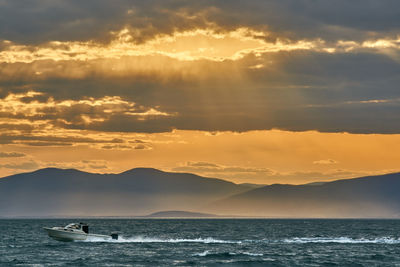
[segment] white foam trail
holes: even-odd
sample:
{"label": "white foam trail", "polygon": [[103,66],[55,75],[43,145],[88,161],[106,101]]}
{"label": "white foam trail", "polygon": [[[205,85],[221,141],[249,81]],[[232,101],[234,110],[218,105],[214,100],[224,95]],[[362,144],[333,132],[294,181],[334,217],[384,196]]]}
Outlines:
{"label": "white foam trail", "polygon": [[215,239],[210,237],[206,238],[187,239],[161,238],[144,237],[140,236],[132,237],[127,237],[119,236],[118,240],[110,239],[97,238],[95,237],[85,240],[84,242],[101,242],[124,243],[203,243],[208,244],[217,243],[234,244],[238,244],[242,243],[241,241],[237,241],[223,240]]}
{"label": "white foam trail", "polygon": [[363,238],[356,239],[347,237],[304,237],[302,238],[296,238],[284,239],[283,242],[288,243],[300,243],[298,244],[307,243],[328,243],[357,244],[359,243],[364,244],[368,243],[375,244],[400,244],[400,239],[393,238],[387,237],[383,237],[371,239]]}

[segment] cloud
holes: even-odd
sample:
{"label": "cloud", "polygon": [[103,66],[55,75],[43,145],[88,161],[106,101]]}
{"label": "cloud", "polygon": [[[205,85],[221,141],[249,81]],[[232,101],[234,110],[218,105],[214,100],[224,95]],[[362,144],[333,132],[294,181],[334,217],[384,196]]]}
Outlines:
{"label": "cloud", "polygon": [[[311,4],[308,0],[285,0],[277,2],[268,2],[260,0],[242,1],[176,1],[172,0],[142,1],[117,0],[112,2],[104,0],[89,1],[83,2],[75,0],[66,2],[59,1],[34,0],[24,4],[13,1],[2,1],[0,12],[0,36],[6,40],[14,40],[20,43],[37,43],[56,40],[61,41],[69,40],[80,41],[94,40],[106,42],[112,37],[113,33],[125,26],[135,30],[134,42],[141,42],[160,34],[170,34],[176,31],[189,30],[213,26],[220,30],[236,28],[243,26],[269,30],[274,33],[267,37],[272,39],[277,36],[291,37],[299,39],[320,37],[340,39],[355,38],[365,38],[371,35],[387,34],[398,31],[398,2],[393,0],[371,1],[348,1],[342,0],[333,2],[325,1]],[[24,17],[24,23],[21,23],[20,17]]]}
{"label": "cloud", "polygon": [[72,161],[52,162],[48,162],[41,164],[44,166],[49,167],[75,169],[95,172],[100,171],[104,172],[109,170],[109,162],[105,160],[83,160],[79,161]]}
{"label": "cloud", "polygon": [[[189,172],[208,177],[216,177],[226,179],[240,183],[245,183],[250,182],[261,184],[302,184],[314,182],[316,181],[321,182],[333,181],[334,180],[351,178],[395,172],[396,170],[363,171],[350,170],[346,169],[330,169],[324,172],[311,170],[309,171],[279,171],[274,169],[262,167],[227,166],[207,162],[184,162],[180,166],[172,168],[171,171],[180,172]],[[332,160],[322,160],[315,164],[335,164],[336,162]]]}
{"label": "cloud", "polygon": [[[160,35],[142,44],[136,44],[131,42],[133,32],[126,28],[121,30],[110,44],[105,44],[90,42],[63,42],[55,41],[35,46],[20,45],[9,43],[7,48],[0,52],[0,62],[11,63],[30,63],[37,61],[53,60],[57,62],[70,60],[83,61],[102,59],[117,59],[128,56],[145,56],[162,55],[181,60],[190,61],[202,59],[206,59],[216,61],[222,61],[228,59],[237,59],[248,53],[259,52],[287,51],[299,49],[311,49],[318,45],[311,41],[279,41],[274,43],[262,41],[259,37],[266,34],[246,28],[240,28],[231,31],[220,33],[216,32],[212,29],[202,29],[180,32],[176,32],[172,35]],[[44,73],[37,70],[34,74],[39,76]]]}
{"label": "cloud", "polygon": [[[306,0],[250,1],[124,0],[50,1],[46,0],[16,1],[0,0],[0,145],[3,152],[30,150],[27,157],[2,157],[2,164],[21,164],[32,159],[40,167],[49,165],[41,161],[49,155],[58,155],[56,166],[75,167],[100,172],[131,167],[131,160],[125,155],[144,156],[134,162],[148,166],[156,162],[162,167],[185,161],[176,170],[229,179],[261,181],[265,183],[280,181],[292,182],[347,177],[361,173],[351,169],[362,169],[361,163],[347,163],[349,157],[332,153],[315,152],[314,156],[293,157],[292,142],[264,143],[261,138],[246,146],[254,132],[281,130],[276,140],[287,134],[296,136],[309,135],[314,141],[317,133],[400,134],[400,75],[400,26],[398,16],[400,2],[394,0],[314,1]],[[72,150],[86,158],[111,157],[114,162],[61,162]],[[303,166],[298,173],[293,165],[282,167],[268,155],[259,153],[269,153],[296,162],[301,159]],[[244,151],[250,151],[256,160],[248,164],[232,155],[241,154],[246,160],[251,156]],[[189,152],[205,150],[219,152],[209,157]],[[370,168],[387,169],[389,164],[375,163]],[[368,144],[383,137],[369,134]],[[391,145],[376,144],[376,152]],[[249,139],[234,138],[248,133]],[[10,173],[12,169],[3,167],[1,171]],[[347,148],[355,155],[360,150]],[[364,135],[351,135],[364,140]],[[396,157],[385,153],[387,159]],[[336,170],[337,165],[346,169]]]}
{"label": "cloud", "polygon": [[26,101],[37,95],[42,95],[42,93],[30,91],[25,94],[10,94],[4,99],[0,101],[0,112],[11,117],[24,118],[28,119],[32,117],[36,120],[43,120],[56,118],[68,124],[71,120],[79,121],[84,124],[89,124],[93,122],[106,120],[102,116],[107,116],[107,114],[121,114],[127,116],[133,116],[144,120],[146,117],[165,116],[170,116],[170,114],[156,110],[155,108],[147,108],[142,106],[138,106],[134,103],[123,100],[120,96],[106,96],[99,99],[92,98],[77,100],[72,100],[56,101],[52,98],[47,99],[47,102],[31,101]]}
{"label": "cloud", "polygon": [[[240,1],[155,1],[147,2],[118,0],[118,4],[98,0],[95,11],[88,3],[35,0],[26,6],[3,0],[0,15],[5,21],[0,24],[0,36],[7,40],[0,41],[0,130],[5,128],[9,137],[11,129],[30,135],[29,131],[82,131],[148,133],[169,132],[175,129],[215,132],[280,129],[294,131],[316,130],[324,132],[379,133],[400,133],[399,119],[400,101],[388,101],[399,98],[400,46],[396,13],[392,9],[399,4],[390,1],[360,2],[337,1],[334,5],[327,2],[311,4],[307,0],[270,2],[254,0],[244,3]],[[21,25],[17,16],[23,16],[27,23]]]}
{"label": "cloud", "polygon": [[102,149],[115,150],[151,150],[152,148],[152,147],[151,143],[144,142],[140,140],[135,140],[133,141],[129,141],[130,144],[135,144],[133,145],[105,145],[101,147]]}
{"label": "cloud", "polygon": [[25,157],[26,155],[27,154],[16,152],[0,152],[0,158],[6,158]]}
{"label": "cloud", "polygon": [[181,172],[184,171],[190,172],[213,173],[249,173],[255,173],[270,174],[274,172],[270,169],[264,168],[244,167],[236,166],[225,166],[212,163],[204,162],[186,162],[181,166],[173,168],[172,170]]}
{"label": "cloud", "polygon": [[[83,145],[98,149],[100,148],[105,149],[127,150],[134,149],[139,146],[143,146],[147,149],[152,149],[152,141],[145,141],[138,140],[136,134],[132,133],[133,134],[107,133],[101,134],[94,132],[86,132],[84,131],[76,132],[76,130],[69,130],[57,129],[55,133],[51,133],[48,128],[36,128],[35,134],[22,132],[18,133],[13,130],[9,133],[0,131],[0,144],[8,144],[22,146],[34,146],[38,147],[45,146],[74,146]],[[126,139],[121,139],[122,136]]]}
{"label": "cloud", "polygon": [[113,140],[101,139],[85,137],[69,136],[60,136],[44,134],[44,128],[43,133],[39,135],[27,134],[28,135],[22,134],[15,134],[11,135],[5,134],[0,135],[0,139],[3,144],[8,144],[15,143],[33,145],[33,146],[37,145],[37,146],[50,144],[51,145],[71,145],[72,143],[77,144],[82,143],[86,144],[89,143],[114,143]]}
{"label": "cloud", "polygon": [[134,149],[134,147],[125,145],[105,145],[100,148],[105,149],[110,149],[125,150],[129,150]]}
{"label": "cloud", "polygon": [[332,159],[327,159],[325,160],[321,160],[313,161],[313,164],[322,165],[326,165],[337,164],[338,162]]}
{"label": "cloud", "polygon": [[[191,67],[188,75],[184,74],[184,64],[169,78],[157,79],[164,74],[155,72],[141,75],[137,74],[130,77],[107,77],[94,76],[83,79],[47,79],[40,81],[33,81],[38,91],[32,91],[48,97],[36,99],[39,95],[29,97],[29,91],[22,93],[11,93],[1,101],[3,109],[0,116],[8,119],[6,124],[10,127],[10,118],[18,119],[12,127],[30,127],[26,120],[51,124],[56,128],[119,132],[168,132],[174,129],[214,131],[242,131],[271,129],[275,128],[295,131],[314,130],[327,132],[380,133],[395,133],[400,131],[397,121],[400,102],[387,100],[400,98],[399,92],[396,88],[399,78],[400,64],[384,55],[365,53],[350,54],[344,53],[336,54],[292,51],[267,54],[257,57],[249,55],[238,61],[189,63],[185,68]],[[264,68],[254,69],[247,68],[261,63]],[[116,96],[106,96],[112,87]]]}
{"label": "cloud", "polygon": [[[26,132],[30,132],[34,129],[34,125],[33,125],[29,122],[18,122],[14,123],[0,123],[0,130],[9,130],[7,131],[16,130]],[[9,115],[4,114],[0,114],[0,117],[6,117]],[[0,142],[1,144],[1,140]]]}
{"label": "cloud", "polygon": [[[15,125],[22,125],[28,121],[38,123],[42,122],[41,127],[49,128],[49,124],[58,127],[69,129],[96,129],[98,125],[107,124],[111,121],[116,120],[118,124],[123,119],[141,123],[147,120],[155,119],[160,116],[172,116],[174,115],[160,111],[155,108],[148,108],[141,105],[137,105],[133,102],[123,100],[118,96],[111,97],[107,96],[99,99],[91,98],[78,100],[72,100],[56,101],[50,97],[47,102],[31,101],[27,101],[26,98],[43,94],[31,91],[24,94],[10,94],[3,100],[0,99],[0,118],[7,118],[8,121],[15,120]],[[6,141],[7,137],[15,140],[19,138],[14,135],[3,135],[2,143]],[[64,139],[61,137],[53,137],[57,141]],[[83,142],[91,142],[91,140],[84,138]],[[28,137],[24,138],[20,137],[19,139],[30,139],[33,137]],[[114,131],[121,131],[117,127]],[[10,127],[5,127],[6,130],[10,130]],[[110,143],[115,143],[115,140],[111,140]],[[79,142],[79,139],[71,138],[74,139]],[[47,141],[52,138],[48,137]],[[36,127],[40,127],[39,123]]]}
{"label": "cloud", "polygon": [[72,143],[58,142],[52,142],[40,141],[38,142],[26,142],[22,143],[25,145],[32,146],[63,146],[70,146],[74,145]]}
{"label": "cloud", "polygon": [[213,163],[205,162],[188,162],[187,161],[186,166],[190,167],[207,168],[219,169],[222,167],[218,165]]}
{"label": "cloud", "polygon": [[[38,79],[42,78],[55,71],[59,71],[59,68],[45,68],[49,61],[60,67],[59,62],[71,61],[87,67],[91,63],[90,61],[129,58],[155,57],[160,59],[162,56],[183,61],[209,60],[213,61],[238,60],[250,54],[261,55],[267,53],[275,53],[284,51],[309,50],[328,53],[353,53],[359,51],[381,53],[394,56],[399,58],[400,41],[399,37],[385,38],[376,37],[365,40],[338,40],[332,43],[320,38],[296,40],[278,38],[273,41],[265,39],[271,33],[267,31],[257,31],[250,28],[241,27],[220,32],[212,28],[196,29],[168,34],[159,34],[152,39],[140,44],[132,43],[133,34],[132,30],[125,28],[121,29],[110,43],[106,44],[89,41],[85,42],[69,41],[62,42],[54,41],[38,45],[19,45],[7,40],[7,45],[0,53],[0,63],[19,64],[35,63],[35,67],[30,74]],[[121,63],[111,67],[112,72],[105,72],[104,74],[120,73],[127,65],[121,67]],[[139,62],[139,66],[133,65],[128,67],[132,70],[138,69],[142,70],[146,67],[157,67]],[[75,75],[79,77],[87,73],[87,69],[81,68],[80,72],[74,71],[70,73],[61,73],[65,75]],[[248,67],[253,69],[262,68],[263,63]],[[11,73],[8,69],[3,74]]]}
{"label": "cloud", "polygon": [[17,170],[28,170],[37,169],[41,166],[38,163],[32,160],[31,160],[29,161],[28,161],[20,163],[12,163],[0,164],[0,168],[3,168]]}

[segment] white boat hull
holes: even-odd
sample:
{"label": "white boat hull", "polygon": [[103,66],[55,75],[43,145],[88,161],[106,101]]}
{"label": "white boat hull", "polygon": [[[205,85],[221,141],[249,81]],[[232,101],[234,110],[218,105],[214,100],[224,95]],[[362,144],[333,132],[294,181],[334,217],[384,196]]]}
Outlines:
{"label": "white boat hull", "polygon": [[61,241],[81,241],[93,238],[98,239],[111,240],[112,238],[111,236],[94,234],[89,234],[76,232],[60,229],[50,228],[44,227],[44,228],[47,232],[49,236],[50,237],[56,240]]}

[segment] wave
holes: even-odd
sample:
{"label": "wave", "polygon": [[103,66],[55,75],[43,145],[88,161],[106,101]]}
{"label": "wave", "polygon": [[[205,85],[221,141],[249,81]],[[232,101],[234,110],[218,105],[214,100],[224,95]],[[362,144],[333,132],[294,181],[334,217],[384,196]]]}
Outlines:
{"label": "wave", "polygon": [[215,239],[210,237],[206,238],[185,239],[165,238],[157,238],[137,236],[135,237],[125,237],[121,236],[117,239],[119,240],[110,239],[106,239],[94,237],[89,238],[83,241],[84,242],[101,242],[124,243],[200,243],[211,244],[215,243],[230,244],[240,244],[243,242],[239,241],[235,241]]}
{"label": "wave", "polygon": [[205,251],[200,253],[196,253],[192,255],[195,256],[203,257],[212,256],[225,256],[223,257],[230,256],[263,256],[263,254],[259,253],[241,252],[211,252],[207,250]]}
{"label": "wave", "polygon": [[305,243],[335,243],[348,244],[346,243],[353,244],[369,244],[367,243],[374,244],[400,244],[400,239],[396,238],[386,237],[382,237],[370,239],[366,238],[361,238],[355,239],[357,238],[343,237],[302,237],[298,238],[294,238],[284,239],[283,242],[286,243],[296,243],[300,244]]}

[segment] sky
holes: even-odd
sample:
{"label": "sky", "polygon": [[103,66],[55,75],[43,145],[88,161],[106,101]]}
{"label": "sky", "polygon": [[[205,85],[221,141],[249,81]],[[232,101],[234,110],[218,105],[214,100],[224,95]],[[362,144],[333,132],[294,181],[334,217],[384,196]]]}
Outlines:
{"label": "sky", "polygon": [[116,173],[137,167],[151,167],[167,171],[195,173],[204,176],[221,178],[238,183],[272,184],[277,183],[302,184],[400,171],[400,2],[396,0],[344,0],[216,1],[150,0],[146,1],[104,0],[71,1],[51,0],[0,0],[0,177],[47,167],[70,168],[99,173]]}

